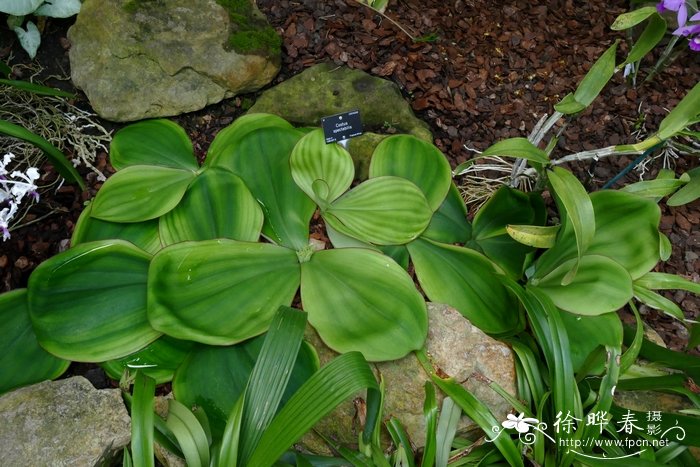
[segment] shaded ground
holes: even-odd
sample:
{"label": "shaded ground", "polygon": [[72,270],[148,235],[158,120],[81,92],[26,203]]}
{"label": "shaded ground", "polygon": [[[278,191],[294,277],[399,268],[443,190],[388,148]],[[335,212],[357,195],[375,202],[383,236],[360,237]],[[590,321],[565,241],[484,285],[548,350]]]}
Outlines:
{"label": "shaded ground", "polygon": [[[420,1],[392,0],[386,14],[418,40],[414,41],[394,23],[352,0],[258,0],[258,5],[284,39],[282,70],[271,86],[318,62],[328,62],[358,68],[396,82],[417,114],[432,127],[436,144],[448,157],[454,167],[474,155],[467,148],[482,150],[501,138],[527,136],[539,119],[552,111],[552,105],[574,88],[598,56],[617,39],[622,39],[620,55],[628,51],[624,33],[610,31],[608,25],[627,8],[627,1],[561,1],[508,0],[500,3],[481,0]],[[700,74],[700,54],[684,53],[649,84],[634,89],[618,75],[589,109],[569,124],[556,150],[557,155],[635,141],[634,131],[644,127],[652,133],[664,116],[697,81]],[[25,286],[29,273],[39,262],[65,248],[84,201],[90,199],[99,187],[94,174],[88,174],[89,189],[83,194],[68,185],[44,197],[25,219],[28,225],[13,232],[12,240],[0,244],[0,291]],[[673,242],[673,255],[662,270],[700,281],[700,202],[673,209],[663,206],[662,229]],[[188,130],[197,153],[202,156],[217,131],[230,123],[255,101],[256,95],[250,93],[175,119]],[[69,73],[66,32],[73,20],[54,20],[47,24],[38,60],[46,69],[44,75]],[[592,190],[603,185],[631,161],[623,156],[616,160],[573,167]],[[643,310],[645,317],[672,348],[682,349],[687,338],[682,325],[652,310]],[[0,60],[14,54],[13,63],[28,61],[10,32],[0,28]],[[697,319],[700,314],[700,300],[693,295],[680,292],[667,295],[681,305],[689,318]],[[698,164],[694,157],[673,160],[678,174]],[[98,166],[110,173],[106,154],[98,155]],[[70,90],[70,82],[49,80],[54,85]],[[630,182],[639,178],[634,171],[623,180]],[[655,62],[651,58],[643,63],[643,71]],[[652,174],[660,167],[658,163],[649,167]],[[82,96],[77,105],[88,105]]]}

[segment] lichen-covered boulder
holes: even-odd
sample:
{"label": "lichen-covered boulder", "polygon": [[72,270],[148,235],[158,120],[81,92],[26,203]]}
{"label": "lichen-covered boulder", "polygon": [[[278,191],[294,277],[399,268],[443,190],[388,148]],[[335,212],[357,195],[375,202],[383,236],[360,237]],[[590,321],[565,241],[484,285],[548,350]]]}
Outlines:
{"label": "lichen-covered boulder", "polygon": [[[475,327],[456,310],[446,305],[428,303],[429,333],[426,343],[426,349],[434,365],[458,381],[475,396],[487,405],[496,418],[504,420],[511,407],[504,399],[489,386],[488,381],[494,381],[511,394],[516,394],[516,379],[513,353],[510,347],[488,336]],[[385,382],[385,395],[384,416],[396,418],[402,422],[415,446],[423,446],[425,441],[425,428],[423,410],[425,382],[431,380],[413,354],[399,360],[374,364],[375,373],[382,376]],[[356,408],[352,401],[343,404],[314,428],[323,435],[344,445],[356,445],[360,428],[357,424]],[[306,339],[317,349],[322,366],[334,357],[334,352],[327,348],[313,332],[307,332]],[[300,446],[313,452],[326,453],[324,443],[316,434],[308,433],[301,441]],[[464,415],[459,425],[461,430],[469,429],[474,423]],[[437,389],[440,403],[443,397]]]}
{"label": "lichen-covered boulder", "polygon": [[279,70],[282,41],[251,0],[85,0],[74,25],[69,30],[71,75],[74,85],[85,92],[94,110],[103,118],[114,121],[130,121],[148,118],[174,115],[199,109],[240,93],[254,91],[269,83]]}
{"label": "lichen-covered boulder", "polygon": [[0,466],[84,466],[101,465],[102,461],[109,459],[130,442],[130,420],[119,389],[96,390],[87,379],[79,376],[62,380],[40,383],[15,390],[0,397]]}
{"label": "lichen-covered boulder", "polygon": [[301,125],[320,126],[320,118],[351,110],[359,109],[364,127],[375,130],[384,127],[391,127],[404,133],[408,133],[424,140],[432,142],[432,135],[427,124],[416,117],[407,101],[403,97],[394,82],[372,76],[360,70],[332,66],[328,64],[320,64],[309,68],[301,73],[264,92],[248,112],[269,113],[277,115],[293,123]]}

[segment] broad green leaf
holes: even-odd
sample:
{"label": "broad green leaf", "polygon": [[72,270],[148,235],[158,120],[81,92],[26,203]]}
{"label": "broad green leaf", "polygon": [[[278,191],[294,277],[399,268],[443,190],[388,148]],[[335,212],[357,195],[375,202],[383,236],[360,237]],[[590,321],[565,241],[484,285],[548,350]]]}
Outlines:
{"label": "broad green leaf", "polygon": [[365,388],[377,388],[377,383],[371,370],[359,352],[350,352],[336,358],[317,372],[292,396],[272,422],[263,435],[255,451],[249,460],[248,466],[273,465],[286,450],[321,419],[343,401]]}
{"label": "broad green leaf", "polygon": [[443,243],[465,243],[471,236],[471,226],[467,218],[468,213],[464,202],[457,188],[453,181],[450,186],[447,196],[438,209],[433,215],[428,226],[421,236],[424,238]]}
{"label": "broad green leaf", "polygon": [[105,221],[92,217],[92,202],[85,207],[75,226],[71,242],[72,246],[93,241],[100,240],[119,239],[128,241],[145,251],[149,253],[154,254],[162,248],[160,237],[158,230],[158,220],[151,220],[135,223],[122,223]]}
{"label": "broad green leaf", "polygon": [[78,14],[81,8],[81,0],[49,0],[43,4],[33,13],[38,16],[44,16],[56,18],[67,18]]}
{"label": "broad green leaf", "polygon": [[[323,129],[317,129],[308,133],[296,143],[290,157],[291,174],[294,180],[299,187],[324,210],[330,202],[335,200],[349,188],[353,180],[354,174],[354,167],[352,157],[340,144],[326,144]],[[324,185],[326,193],[320,193],[316,186],[320,183]]]}
{"label": "broad green leaf", "polygon": [[495,265],[480,253],[466,248],[436,243],[428,240],[419,239],[407,245],[417,276],[423,290],[431,301],[448,304],[455,308],[474,325],[488,334],[504,334],[513,331],[519,324],[519,310],[516,302],[503,285]]}
{"label": "broad green leaf", "polygon": [[422,347],[427,334],[427,313],[424,301],[406,271],[388,257],[372,250],[349,248],[319,251],[315,253],[308,262],[302,263],[301,284],[302,305],[309,315],[309,322],[328,346],[340,353],[357,350],[362,352],[367,360],[374,361],[394,360]]}
{"label": "broad green leaf", "polygon": [[[647,25],[642,33],[632,47],[624,63],[619,65],[618,69],[623,68],[627,64],[636,62],[640,60],[658,44],[667,32],[667,25],[665,20],[659,14],[654,11]],[[655,7],[647,7],[652,9]]]}
{"label": "broad green leaf", "polygon": [[616,40],[598,59],[589,70],[580,83],[574,93],[574,99],[586,107],[590,105],[599,94],[613,75],[615,70],[615,59],[616,51],[619,40]]}
{"label": "broad green leaf", "polygon": [[176,370],[188,355],[194,344],[193,342],[175,339],[169,336],[162,336],[137,352],[131,354],[121,358],[100,363],[100,365],[105,371],[109,377],[115,380],[119,380],[126,369],[133,371],[137,370],[156,380],[156,384],[161,384],[171,381]]}
{"label": "broad green leaf", "polygon": [[275,312],[280,305],[290,305],[299,285],[299,264],[294,251],[271,244],[242,242],[224,239],[196,242],[182,242],[164,248],[152,260],[148,279],[148,317],[153,327],[173,337],[215,345],[226,345],[236,343],[260,334],[266,330]]}
{"label": "broad green leaf", "polygon": [[700,166],[685,173],[689,176],[689,180],[685,186],[681,188],[673,195],[669,198],[667,204],[670,206],[678,206],[689,203],[700,197]]}
{"label": "broad green leaf", "polygon": [[534,145],[528,140],[522,137],[515,137],[506,139],[493,144],[481,153],[481,157],[488,156],[515,157],[524,159],[541,164],[549,164],[549,159],[545,152]]}
{"label": "broad green leaf", "polygon": [[379,247],[344,234],[333,229],[330,225],[326,225],[326,233],[334,249],[335,248],[365,248],[377,251],[381,251]]}
{"label": "broad green leaf", "polygon": [[43,151],[60,175],[70,182],[77,183],[81,189],[85,189],[85,185],[80,175],[63,153],[44,138],[20,126],[4,120],[0,120],[0,133],[29,142]]}
{"label": "broad green leaf", "polygon": [[636,9],[622,14],[618,16],[610,27],[613,30],[623,30],[628,29],[642,22],[651,16],[657,14],[657,9],[653,6],[649,6]]}
{"label": "broad green leaf", "polygon": [[238,118],[230,125],[218,132],[208,150],[205,165],[212,167],[219,164],[220,158],[225,159],[232,148],[239,144],[241,139],[251,131],[267,127],[275,127],[287,129],[293,129],[292,125],[282,118],[272,114],[256,113],[244,115]]}
{"label": "broad green leaf", "polygon": [[174,399],[168,400],[168,413],[166,421],[166,425],[177,439],[180,448],[183,453],[188,467],[208,467],[210,462],[209,441],[206,433],[196,416],[186,406]]}
{"label": "broad green leaf", "polygon": [[378,249],[387,256],[394,260],[398,264],[405,270],[408,270],[409,266],[410,257],[407,249],[405,245],[381,245]]}
{"label": "broad green leaf", "polygon": [[292,177],[289,162],[291,151],[303,134],[297,130],[275,127],[267,127],[251,131],[244,135],[236,145],[228,147],[225,158],[220,156],[216,162],[216,166],[227,167],[243,179],[251,192],[261,205],[265,220],[263,227],[263,234],[277,244],[298,250],[302,249],[308,244],[310,220],[316,207],[312,200],[297,186]]}
{"label": "broad green leaf", "polygon": [[[191,407],[197,406],[207,413],[215,437],[219,437],[223,432],[229,414],[238,398],[242,395],[261,349],[264,337],[260,336],[233,346],[199,346],[191,353],[177,370],[173,382],[173,392],[178,400]],[[315,351],[311,345],[304,342],[297,357],[290,381],[283,397],[284,402],[318,369],[319,361]]]}
{"label": "broad green leaf", "polygon": [[[659,236],[658,227],[661,215],[658,205],[650,199],[646,199],[633,194],[611,190],[602,190],[591,194],[590,199],[593,206],[596,226],[594,239],[587,250],[586,254],[605,256],[611,258],[625,268],[635,280],[654,268],[659,259]],[[569,227],[561,230],[555,246],[543,254],[538,261],[534,278],[541,277],[547,274],[567,260],[576,257],[576,247],[573,233]]]}
{"label": "broad green leaf", "polygon": [[244,183],[240,178],[227,169],[218,167],[212,167],[205,170],[191,183],[179,204],[172,210],[161,217],[159,221],[160,237],[165,245],[191,240],[206,240],[221,238],[253,242],[259,239],[263,223],[263,214],[261,208]]}
{"label": "broad green leaf", "polygon": [[[615,311],[623,307],[633,297],[632,286],[632,280],[627,270],[608,257],[589,254],[582,257],[578,260],[574,258],[564,262],[545,277],[531,281],[531,286],[543,292],[561,309],[580,315],[598,315]],[[579,262],[578,272],[572,281],[566,285],[562,285],[563,279],[570,271],[575,261]]]}
{"label": "broad green leaf", "polygon": [[635,298],[650,307],[662,311],[679,320],[684,321],[685,317],[683,312],[677,304],[663,296],[640,285],[634,284],[634,294]]}
{"label": "broad green leaf", "polygon": [[239,461],[241,465],[248,465],[248,460],[265,432],[277,411],[290,378],[297,355],[303,338],[307,315],[306,313],[289,307],[280,307],[275,314],[269,330],[266,334],[259,354],[251,373],[245,393],[244,410],[241,422],[241,433]]}
{"label": "broad green leaf", "polygon": [[70,362],[59,358],[49,353],[39,345],[29,317],[26,289],[17,289],[0,295],[0,342],[0,372],[3,376],[0,380],[0,394],[19,387],[57,378],[68,368]]}
{"label": "broad green leaf", "polygon": [[384,176],[395,176],[404,178],[414,183],[424,194],[432,211],[436,211],[444,201],[451,186],[451,171],[448,161],[442,152],[432,144],[410,135],[395,135],[387,138],[378,144],[372,156],[369,169],[369,177],[374,178]]}
{"label": "broad green leaf", "polygon": [[151,255],[120,239],[80,244],[40,264],[30,277],[28,291],[30,316],[40,344],[50,352],[63,358],[76,361],[97,362],[124,357],[142,348],[159,337],[160,333],[151,327],[146,316],[146,292],[147,274]]}
{"label": "broad green leaf", "polygon": [[661,122],[656,136],[662,140],[668,139],[685,129],[688,125],[698,122],[700,115],[700,82],[698,82]]}
{"label": "broad green leaf", "polygon": [[131,446],[134,465],[142,467],[151,467],[155,465],[154,458],[154,414],[155,381],[151,378],[137,371],[135,377],[132,402],[131,405]]}
{"label": "broad green leaf", "polygon": [[476,249],[484,254],[503,269],[513,279],[519,279],[522,275],[527,255],[532,252],[533,248],[518,242],[509,235],[505,227],[509,224],[529,224],[537,222],[539,216],[531,204],[530,197],[526,194],[502,185],[477,212],[472,223],[472,238],[465,246]]}
{"label": "broad green leaf", "polygon": [[8,15],[19,16],[23,16],[31,14],[45,1],[43,0],[4,0],[0,6],[0,12],[7,13]]}
{"label": "broad green leaf", "polygon": [[[22,80],[0,79],[0,85],[10,86],[33,94],[71,98],[76,98],[75,94],[50,87],[45,86]],[[11,69],[7,68],[9,74],[11,73]]]}
{"label": "broad green leaf", "polygon": [[574,372],[578,372],[586,360],[597,346],[621,346],[623,338],[622,322],[616,313],[607,313],[595,316],[583,316],[562,311],[560,314],[562,322],[567,330],[570,345],[569,350]]}
{"label": "broad green leaf", "polygon": [[166,167],[132,165],[117,172],[109,178],[98,192],[92,204],[92,216],[102,220],[114,222],[140,222],[157,218],[170,211],[180,202],[188,186],[197,176],[195,172],[181,169]]}
{"label": "broad green leaf", "polygon": [[674,274],[661,273],[655,272],[649,272],[635,281],[635,284],[652,290],[663,290],[676,289],[685,290],[700,295],[700,284]]}
{"label": "broad green leaf", "polygon": [[390,176],[384,176],[370,179],[357,186],[333,202],[324,214],[324,218],[331,227],[340,232],[370,243],[384,245],[408,243],[420,235],[428,225],[432,212],[421,190],[411,182],[402,178]]}
{"label": "broad green leaf", "polygon": [[565,115],[571,115],[579,112],[585,109],[587,106],[575,100],[574,93],[569,93],[558,103],[554,105],[555,110]]}
{"label": "broad green leaf", "polygon": [[110,145],[110,163],[118,170],[131,166],[157,166],[194,171],[198,170],[198,164],[194,156],[192,144],[183,128],[170,120],[161,119],[143,121],[126,126],[116,133]]}
{"label": "broad green leaf", "polygon": [[[594,237],[596,228],[593,205],[585,189],[574,175],[562,168],[555,167],[547,173],[549,181],[561,205],[560,209],[566,217],[566,222],[570,224],[574,232],[577,248],[577,256],[579,260],[589,247]],[[572,268],[562,279],[562,286],[572,281],[578,268],[578,261],[572,263]]]}
{"label": "broad green leaf", "polygon": [[557,235],[561,226],[560,225],[546,226],[524,225],[506,225],[506,231],[510,237],[522,244],[538,248],[550,248],[555,245]]}
{"label": "broad green leaf", "polygon": [[620,190],[628,193],[632,193],[642,197],[649,198],[655,201],[676,192],[680,188],[687,184],[683,180],[672,178],[674,179],[664,179],[646,180],[623,186]]}
{"label": "broad green leaf", "polygon": [[33,21],[27,21],[26,26],[26,30],[18,26],[13,28],[13,29],[22,47],[27,53],[32,61],[36,56],[37,51],[41,41],[41,34],[38,28]]}

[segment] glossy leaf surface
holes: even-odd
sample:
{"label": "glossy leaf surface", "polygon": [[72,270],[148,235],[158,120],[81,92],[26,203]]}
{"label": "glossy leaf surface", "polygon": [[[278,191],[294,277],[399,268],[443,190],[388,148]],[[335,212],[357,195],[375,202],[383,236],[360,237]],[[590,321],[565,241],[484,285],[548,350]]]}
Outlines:
{"label": "glossy leaf surface", "polygon": [[190,183],[196,178],[196,173],[188,170],[166,167],[133,165],[121,170],[109,178],[98,192],[92,204],[92,215],[98,219],[114,222],[140,222],[156,218],[172,210],[181,200]]}
{"label": "glossy leaf surface", "polygon": [[63,358],[76,361],[96,362],[119,358],[139,350],[161,335],[151,327],[146,316],[146,288],[148,267],[151,256],[128,242],[117,240],[107,240],[78,245],[40,264],[29,279],[29,311],[40,344],[52,353]]}
{"label": "glossy leaf surface", "polygon": [[183,242],[166,247],[154,257],[149,271],[148,292],[148,318],[155,328],[173,337],[214,345],[226,345],[239,342],[264,332],[278,307],[290,304],[299,286],[299,265],[294,251],[271,244],[241,242],[223,239],[198,242]]}
{"label": "glossy leaf surface", "polygon": [[421,348],[427,335],[427,313],[424,301],[406,272],[388,256],[369,250],[356,248],[317,251],[308,262],[302,263],[301,292],[303,307],[309,314],[309,322],[327,345],[338,352],[361,351],[369,361],[393,360],[402,357],[411,351]]}
{"label": "glossy leaf surface", "polygon": [[0,380],[0,394],[19,387],[57,378],[68,368],[70,362],[59,358],[43,349],[38,342],[29,317],[26,289],[18,289],[0,295],[0,333],[3,337],[0,341],[0,372],[3,376]]}
{"label": "glossy leaf surface", "polygon": [[419,239],[407,245],[421,287],[431,301],[448,304],[456,309],[482,331],[492,334],[502,334],[512,331],[519,323],[518,307],[517,303],[504,287],[500,279],[495,266],[485,256],[471,249],[442,244],[423,239]]}
{"label": "glossy leaf surface", "polygon": [[263,222],[263,214],[261,208],[244,183],[240,178],[227,169],[215,167],[204,170],[190,185],[179,204],[172,210],[160,218],[160,235],[165,245],[191,240],[206,240],[221,238],[255,242],[259,239]]}
{"label": "glossy leaf surface", "polygon": [[367,180],[337,199],[324,214],[324,218],[331,227],[340,232],[367,242],[384,245],[395,244],[404,244],[414,239],[424,231],[430,220],[432,212],[421,190],[411,182],[399,177],[386,176]]}
{"label": "glossy leaf surface", "polygon": [[616,313],[607,313],[595,316],[583,316],[561,311],[560,316],[569,337],[569,351],[574,371],[578,371],[592,352],[599,346],[621,346],[623,337],[622,323]]}
{"label": "glossy leaf surface", "polygon": [[464,202],[455,184],[451,183],[447,196],[438,209],[433,215],[428,226],[421,236],[428,239],[444,243],[465,243],[471,236],[471,226],[467,218],[467,210]]}
{"label": "glossy leaf surface", "polygon": [[378,144],[372,156],[369,169],[369,177],[374,178],[384,176],[395,176],[407,179],[419,187],[424,194],[432,211],[436,211],[444,201],[451,184],[451,170],[447,159],[437,147],[414,136],[408,135],[395,135],[387,138]]}

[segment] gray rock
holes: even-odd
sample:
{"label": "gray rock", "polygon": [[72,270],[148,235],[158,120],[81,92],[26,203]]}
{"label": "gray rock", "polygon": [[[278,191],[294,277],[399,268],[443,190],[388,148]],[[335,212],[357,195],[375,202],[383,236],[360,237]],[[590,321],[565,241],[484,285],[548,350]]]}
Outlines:
{"label": "gray rock", "polygon": [[[472,325],[457,311],[446,305],[428,303],[429,333],[426,344],[426,349],[435,367],[453,377],[487,406],[498,420],[504,419],[512,407],[487,385],[489,380],[496,382],[511,394],[516,394],[514,358],[512,351],[507,345],[491,338]],[[424,417],[422,410],[425,396],[424,385],[430,378],[412,354],[400,360],[375,364],[375,372],[382,375],[385,381],[385,418],[396,417],[402,422],[415,446],[423,446],[425,441]],[[345,445],[356,445],[361,427],[357,426],[355,405],[362,404],[360,398],[342,405],[315,427],[318,432]],[[313,332],[308,332],[306,338],[317,348],[322,366],[334,357],[334,352],[327,348]],[[325,443],[316,435],[311,433],[302,438],[301,446],[311,451],[324,453]],[[463,416],[460,425],[460,430],[465,431],[476,426],[468,417]],[[437,389],[439,405],[443,397]]]}
{"label": "gray rock", "polygon": [[74,84],[85,92],[95,111],[103,118],[115,121],[130,121],[148,118],[174,115],[199,109],[240,93],[254,91],[270,82],[280,69],[280,39],[251,0],[238,0],[236,14],[229,12],[214,0],[85,0],[75,23],[69,30],[71,75]]}
{"label": "gray rock", "polygon": [[51,382],[44,382],[18,389],[0,397],[0,466],[91,466],[111,457],[130,442],[130,420],[118,389],[96,390],[85,377],[77,377]]}
{"label": "gray rock", "polygon": [[390,126],[402,132],[411,134],[432,143],[432,135],[427,124],[416,117],[410,106],[403,98],[397,86],[390,81],[372,76],[360,70],[332,66],[328,64],[318,64],[263,93],[248,112],[273,113],[293,123],[301,125],[320,126],[320,118],[359,108],[364,128],[375,129]]}

